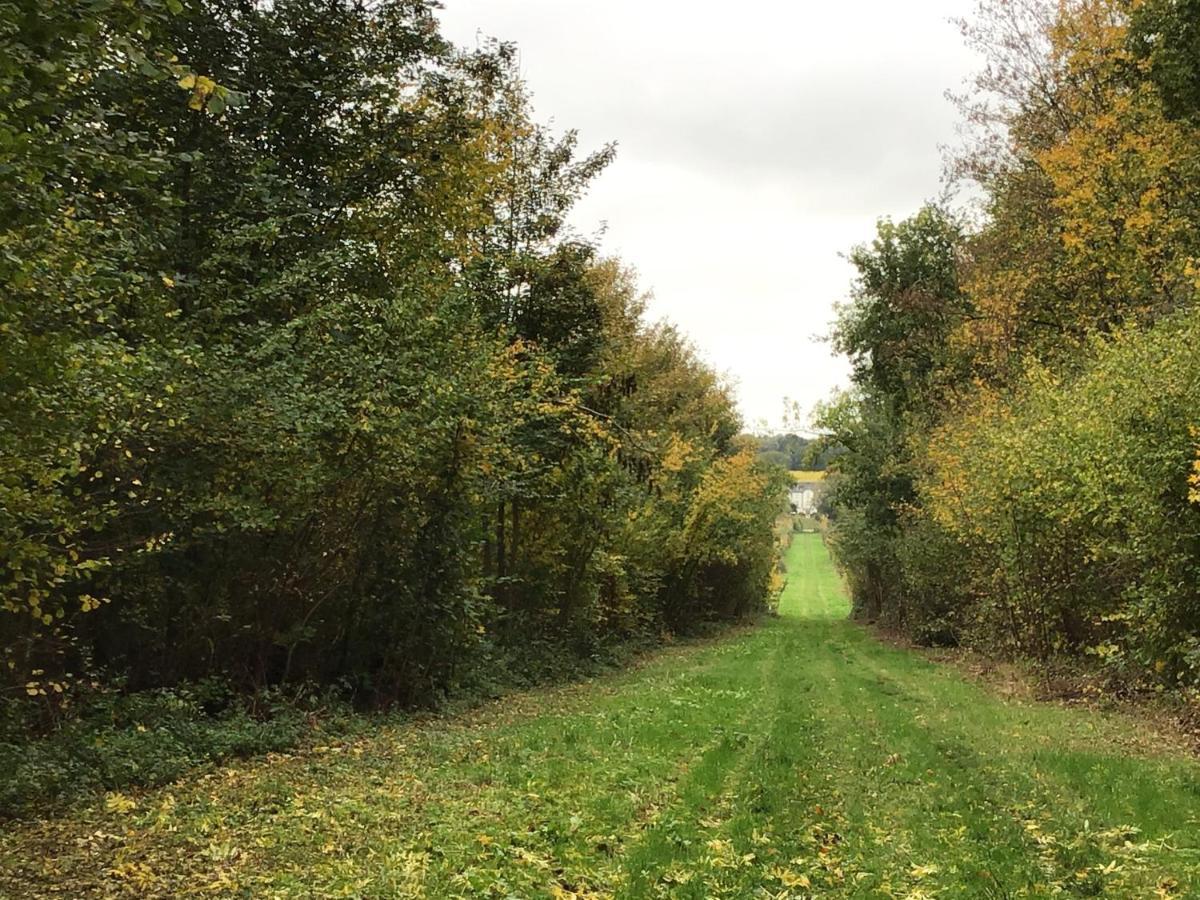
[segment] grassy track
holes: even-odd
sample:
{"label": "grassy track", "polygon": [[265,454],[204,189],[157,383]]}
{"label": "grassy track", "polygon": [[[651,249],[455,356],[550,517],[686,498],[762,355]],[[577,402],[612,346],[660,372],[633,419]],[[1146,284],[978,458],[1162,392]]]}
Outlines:
{"label": "grassy track", "polygon": [[80,807],[71,817],[13,826],[0,842],[0,896],[180,895],[409,897],[1015,897],[1019,896],[1200,897],[1200,767],[1191,759],[1156,752],[1142,727],[1117,716],[1002,700],[907,651],[888,647],[845,620],[846,600],[817,535],[801,535],[789,553],[789,582],[779,620],[717,643],[671,649],[635,671],[581,685],[513,698],[465,716],[383,729],[366,741],[228,767],[148,794]]}

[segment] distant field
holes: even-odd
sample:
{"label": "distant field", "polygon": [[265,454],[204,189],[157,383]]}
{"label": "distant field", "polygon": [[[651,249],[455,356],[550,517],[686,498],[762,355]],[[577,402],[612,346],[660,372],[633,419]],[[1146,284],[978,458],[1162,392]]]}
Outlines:
{"label": "distant field", "polygon": [[789,474],[794,482],[818,482],[824,480],[826,473],[824,470],[792,470]]}

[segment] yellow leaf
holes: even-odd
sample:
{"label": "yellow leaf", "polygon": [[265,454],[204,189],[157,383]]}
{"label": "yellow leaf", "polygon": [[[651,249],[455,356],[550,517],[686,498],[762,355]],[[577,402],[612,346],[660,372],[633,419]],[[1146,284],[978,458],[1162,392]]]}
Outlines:
{"label": "yellow leaf", "polygon": [[789,869],[779,869],[774,873],[781,883],[786,887],[800,887],[807,888],[811,886],[810,880],[806,875],[794,872]]}
{"label": "yellow leaf", "polygon": [[105,803],[106,810],[123,814],[127,813],[137,808],[137,803],[132,799],[118,792],[111,792],[106,796]]}

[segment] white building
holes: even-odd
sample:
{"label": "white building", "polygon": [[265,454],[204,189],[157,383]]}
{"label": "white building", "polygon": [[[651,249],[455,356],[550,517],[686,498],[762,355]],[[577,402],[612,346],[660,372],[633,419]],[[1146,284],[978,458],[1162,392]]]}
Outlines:
{"label": "white building", "polygon": [[825,475],[825,471],[791,471],[792,480],[789,490],[789,501],[793,514],[812,516],[816,514]]}

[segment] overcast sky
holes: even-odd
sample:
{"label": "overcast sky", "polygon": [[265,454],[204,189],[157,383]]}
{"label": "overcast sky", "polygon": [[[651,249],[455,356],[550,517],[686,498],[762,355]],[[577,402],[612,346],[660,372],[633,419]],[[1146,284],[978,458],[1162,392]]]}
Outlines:
{"label": "overcast sky", "polygon": [[708,360],[734,380],[747,426],[777,425],[786,395],[808,410],[846,380],[847,368],[818,337],[827,332],[834,304],[846,297],[853,272],[840,254],[871,237],[878,216],[904,217],[940,192],[941,144],[953,143],[956,112],[944,97],[977,67],[949,18],[970,13],[970,0],[742,0],[738,4],[673,0],[444,0],[443,30],[453,42],[473,47],[485,35],[516,42],[538,120],[577,130],[586,150],[617,141],[617,160],[596,182],[572,218],[577,230],[589,235],[606,226],[600,247],[634,265],[652,296],[651,316],[671,319],[689,334]]}

